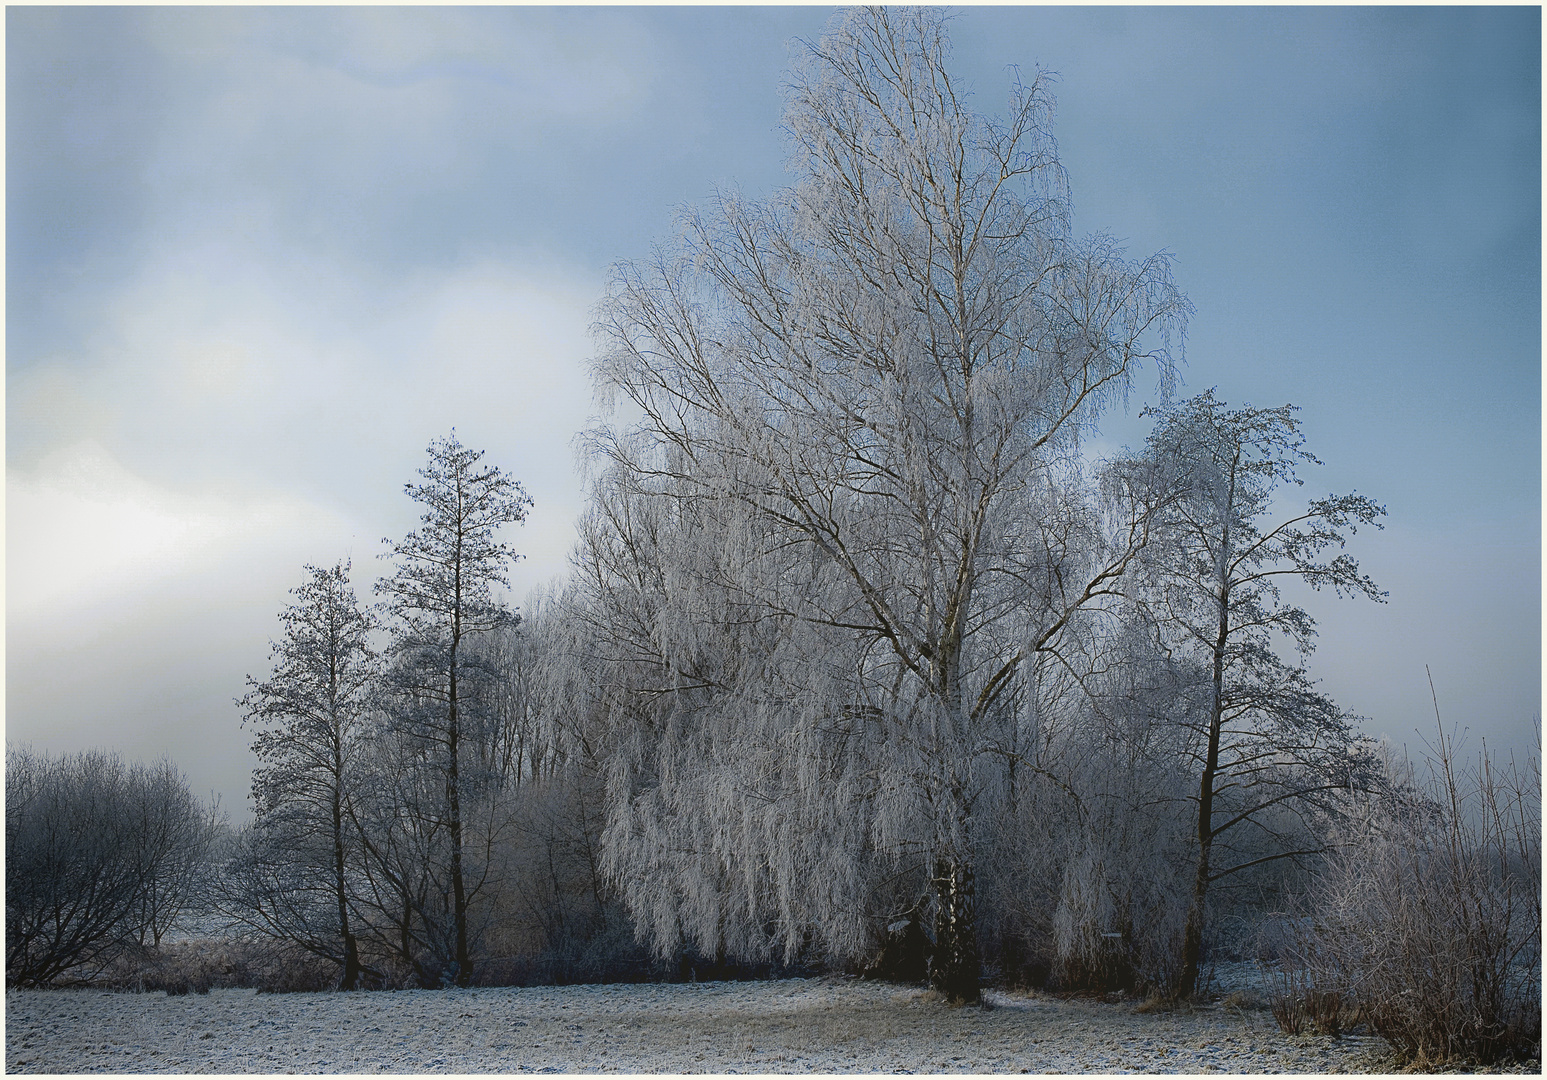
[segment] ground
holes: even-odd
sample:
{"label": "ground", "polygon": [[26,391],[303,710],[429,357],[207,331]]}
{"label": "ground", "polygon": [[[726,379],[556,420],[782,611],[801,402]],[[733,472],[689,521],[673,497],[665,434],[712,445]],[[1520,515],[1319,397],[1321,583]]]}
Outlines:
{"label": "ground", "polygon": [[850,979],[828,978],[761,982],[265,995],[232,989],[181,997],[84,991],[10,991],[6,1001],[6,1072],[164,1072],[275,1073],[666,1072],[859,1073],[882,1072],[1228,1073],[1392,1071],[1383,1043],[1371,1037],[1284,1036],[1267,1012],[1219,1004],[1169,1012],[1138,1012],[1133,1001],[1114,1003],[990,991],[988,1009],[946,1007],[922,990]]}

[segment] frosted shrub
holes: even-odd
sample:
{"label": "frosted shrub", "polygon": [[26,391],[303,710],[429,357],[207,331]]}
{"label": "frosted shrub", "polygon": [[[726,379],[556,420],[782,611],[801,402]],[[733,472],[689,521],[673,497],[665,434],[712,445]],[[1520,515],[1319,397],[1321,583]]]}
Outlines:
{"label": "frosted shrub", "polygon": [[1540,761],[1499,763],[1486,753],[1462,767],[1442,731],[1423,797],[1366,819],[1313,884],[1309,899],[1310,920],[1303,924],[1293,960],[1309,996],[1335,995],[1356,1002],[1362,1015],[1407,1061],[1422,1066],[1539,1057],[1541,1008]]}
{"label": "frosted shrub", "polygon": [[1185,916],[1182,884],[1160,859],[1137,860],[1130,851],[1126,866],[1112,866],[1100,853],[1076,858],[1065,869],[1062,892],[1054,920],[1058,984],[1071,989],[1118,990],[1174,989],[1175,956]]}

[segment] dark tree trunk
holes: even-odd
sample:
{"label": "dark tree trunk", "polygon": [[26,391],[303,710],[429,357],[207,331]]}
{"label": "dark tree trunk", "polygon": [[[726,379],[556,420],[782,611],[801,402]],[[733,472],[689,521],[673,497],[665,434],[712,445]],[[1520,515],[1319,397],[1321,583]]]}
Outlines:
{"label": "dark tree trunk", "polygon": [[1182,996],[1192,996],[1197,992],[1201,968],[1202,948],[1209,867],[1209,854],[1205,849],[1199,855],[1190,907],[1184,933],[1182,957],[1183,963],[1178,989]]}
{"label": "dark tree trunk", "polygon": [[[339,928],[343,946],[343,965],[338,989],[345,992],[358,988],[361,973],[356,940],[350,929],[346,871],[346,852],[344,838],[344,760],[342,739],[336,718],[333,727],[332,752],[332,781],[331,816],[335,878],[334,885],[339,918]],[[336,650],[330,660],[330,696],[335,703],[334,714],[337,718],[338,676]]]}
{"label": "dark tree trunk", "polygon": [[1207,894],[1211,879],[1211,852],[1213,838],[1213,802],[1218,767],[1222,720],[1219,665],[1216,661],[1216,693],[1211,718],[1205,762],[1200,784],[1197,826],[1198,852],[1191,900],[1184,934],[1179,992],[1186,997],[1197,993],[1201,964]]}
{"label": "dark tree trunk", "polygon": [[447,723],[448,765],[446,783],[450,840],[450,873],[453,892],[453,911],[455,942],[453,982],[458,988],[471,986],[471,967],[467,920],[467,901],[464,878],[463,857],[463,826],[460,798],[459,728],[458,697],[458,652],[461,634],[461,561],[456,567],[455,604],[453,614],[448,687],[448,716]]}
{"label": "dark tree trunk", "polygon": [[335,793],[333,803],[334,858],[336,899],[338,907],[340,932],[343,944],[343,967],[338,989],[346,991],[357,989],[361,973],[356,940],[350,929],[345,871],[345,853],[343,837],[343,816],[341,802]]}
{"label": "dark tree trunk", "polygon": [[344,945],[343,967],[338,990],[343,991],[351,991],[359,988],[362,974],[362,969],[359,958],[356,937],[351,933],[346,932],[343,939]]}
{"label": "dark tree trunk", "polygon": [[980,961],[975,918],[975,885],[972,869],[959,859],[940,859],[936,864],[932,883],[936,899],[934,951],[930,967],[930,986],[954,1003],[975,1004],[981,1002]]}
{"label": "dark tree trunk", "polygon": [[[1211,850],[1214,837],[1213,818],[1213,803],[1218,772],[1225,700],[1224,681],[1224,660],[1230,633],[1229,609],[1231,594],[1227,563],[1231,548],[1231,534],[1228,519],[1221,540],[1220,557],[1217,634],[1213,649],[1212,688],[1207,744],[1199,792],[1197,830],[1199,847],[1190,907],[1184,934],[1179,992],[1185,996],[1194,996],[1199,989],[1207,894],[1211,878]],[[1231,465],[1231,506],[1234,498],[1234,463]]]}
{"label": "dark tree trunk", "polygon": [[1201,964],[1207,894],[1210,882],[1214,785],[1217,773],[1221,723],[1219,707],[1216,703],[1211,723],[1205,765],[1200,783],[1197,835],[1199,846],[1190,906],[1183,939],[1182,968],[1178,990],[1185,997],[1197,993]]}
{"label": "dark tree trunk", "polygon": [[[458,739],[455,693],[453,688],[448,739],[450,762],[447,777],[447,789],[450,842],[450,872],[453,895],[453,912],[455,944],[453,982],[460,987],[466,987],[471,985],[471,968],[467,921],[467,904],[463,865],[463,836],[459,788]],[[451,685],[455,688],[455,674]]]}

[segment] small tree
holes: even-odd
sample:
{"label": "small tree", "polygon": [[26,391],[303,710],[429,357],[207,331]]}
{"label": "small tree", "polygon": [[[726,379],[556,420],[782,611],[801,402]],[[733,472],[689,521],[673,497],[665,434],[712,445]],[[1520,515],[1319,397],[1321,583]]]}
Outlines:
{"label": "small tree", "polygon": [[[1157,417],[1143,461],[1118,464],[1129,481],[1159,489],[1156,535],[1142,562],[1149,579],[1141,599],[1177,653],[1199,665],[1203,693],[1193,724],[1197,736],[1196,858],[1190,908],[1182,945],[1180,991],[1191,994],[1197,987],[1209,887],[1220,879],[1268,861],[1310,854],[1317,845],[1287,841],[1272,820],[1273,812],[1293,802],[1303,808],[1357,781],[1372,760],[1351,729],[1351,717],[1315,689],[1303,666],[1285,663],[1274,648],[1275,637],[1287,637],[1303,660],[1314,648],[1315,622],[1303,608],[1283,601],[1276,581],[1292,576],[1317,589],[1382,601],[1385,596],[1346,553],[1322,562],[1324,551],[1340,548],[1359,525],[1376,525],[1386,511],[1364,495],[1350,494],[1312,500],[1303,511],[1271,524],[1274,498],[1283,484],[1302,485],[1296,467],[1320,462],[1305,449],[1294,407],[1229,409],[1209,392],[1189,400],[1146,412]],[[1221,867],[1215,859],[1217,843],[1248,832],[1266,846]]]}
{"label": "small tree", "polygon": [[[252,787],[257,829],[245,848],[255,861],[249,870],[272,861],[272,874],[246,877],[253,887],[265,881],[284,881],[283,897],[273,895],[247,912],[267,932],[292,940],[341,964],[340,989],[355,989],[362,969],[351,921],[350,818],[359,780],[361,741],[376,674],[376,658],[369,641],[375,619],[358,604],[349,580],[351,564],[346,560],[326,569],[307,565],[308,580],[291,593],[297,599],[280,614],[285,637],[271,646],[272,672],[266,681],[249,678],[250,692],[238,702],[257,734],[252,749],[262,763],[253,773]],[[321,903],[303,903],[303,897],[321,898]]]}
{"label": "small tree", "polygon": [[451,980],[458,986],[469,986],[472,974],[468,930],[468,906],[472,892],[465,863],[462,758],[466,685],[475,670],[468,639],[515,623],[516,612],[494,596],[494,587],[507,585],[507,567],[519,556],[496,536],[501,526],[523,521],[531,501],[519,483],[493,466],[479,465],[483,452],[465,448],[453,434],[429,444],[429,465],[419,473],[424,482],[405,485],[406,494],[424,507],[421,525],[382,557],[396,559],[396,573],[376,584],[392,620],[392,677],[403,721],[424,750],[426,765],[438,776],[441,800],[434,817],[446,834],[446,871],[451,897]]}

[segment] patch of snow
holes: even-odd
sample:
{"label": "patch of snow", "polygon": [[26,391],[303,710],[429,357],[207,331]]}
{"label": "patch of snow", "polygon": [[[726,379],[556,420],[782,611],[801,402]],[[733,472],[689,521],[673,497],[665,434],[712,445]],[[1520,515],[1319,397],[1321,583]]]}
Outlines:
{"label": "patch of snow", "polygon": [[1022,993],[988,991],[989,1009],[946,1007],[922,990],[854,979],[825,978],[752,982],[263,995],[234,989],[180,997],[95,991],[8,991],[6,1002],[6,1067],[8,1072],[447,1072],[802,1073],[947,1072],[1340,1072],[1390,1068],[1379,1043],[1370,1037],[1285,1037],[1265,1012],[1217,1007],[1138,1014],[1132,1002],[1113,1004]]}

